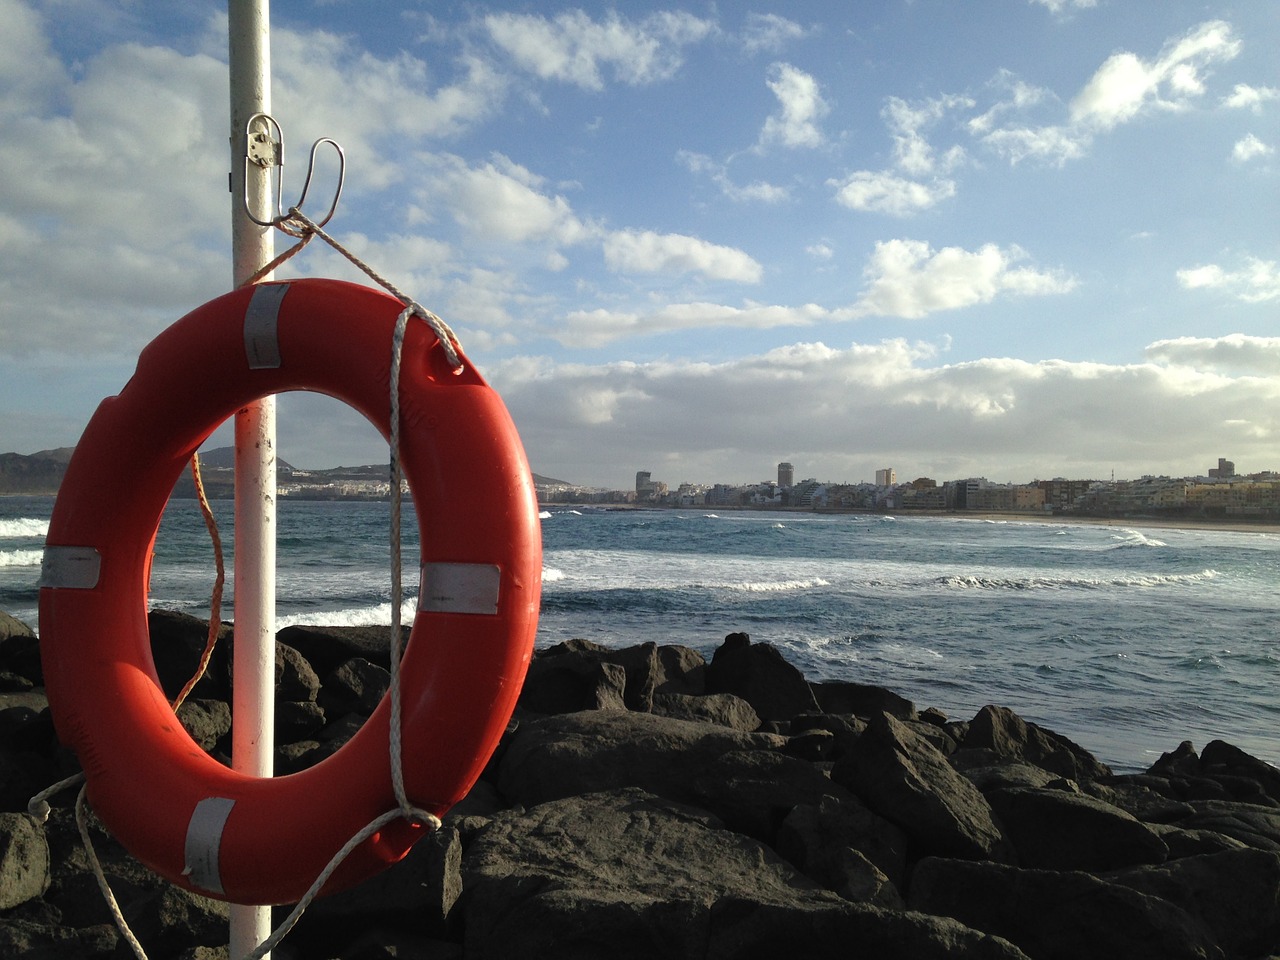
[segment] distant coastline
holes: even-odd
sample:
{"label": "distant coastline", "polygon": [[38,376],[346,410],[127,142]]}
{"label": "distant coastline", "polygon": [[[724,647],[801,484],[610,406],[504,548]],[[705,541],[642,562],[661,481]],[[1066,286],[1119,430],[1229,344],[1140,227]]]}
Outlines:
{"label": "distant coastline", "polygon": [[580,502],[540,502],[542,509],[587,512],[610,511],[672,511],[687,510],[708,513],[741,513],[760,512],[793,514],[799,516],[860,516],[890,519],[932,518],[966,520],[977,522],[1019,522],[1054,524],[1084,524],[1104,526],[1136,526],[1165,529],[1206,529],[1280,534],[1280,520],[1254,519],[1208,516],[1153,516],[1147,513],[1102,516],[1078,513],[1046,513],[1037,511],[921,510],[881,511],[862,508],[833,508],[721,505],[672,506],[652,504],[627,504],[585,505]]}
{"label": "distant coastline", "polygon": [[[633,510],[774,511],[797,514],[932,517],[1008,522],[1080,523],[1178,529],[1206,528],[1265,533],[1280,533],[1280,514],[1266,513],[1259,515],[1213,512],[1192,512],[1185,509],[1093,512],[1077,509],[992,509],[988,506],[969,508],[876,507],[765,503],[676,503],[621,501],[586,502],[578,496],[564,496],[565,482],[532,474],[541,507],[587,510]],[[278,472],[278,498],[319,502],[381,502],[391,498],[386,464],[311,470],[297,469],[281,461]],[[0,497],[55,496],[74,448],[60,448],[29,455],[0,453]],[[213,499],[230,499],[234,496],[233,448],[222,448],[201,453],[202,477],[207,496]],[[193,499],[197,495],[188,467],[174,488],[174,499]]]}

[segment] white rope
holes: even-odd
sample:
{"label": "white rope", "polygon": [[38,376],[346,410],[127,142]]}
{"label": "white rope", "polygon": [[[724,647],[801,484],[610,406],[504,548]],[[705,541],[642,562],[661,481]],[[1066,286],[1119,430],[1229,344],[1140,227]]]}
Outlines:
{"label": "white rope", "polygon": [[[386,825],[405,816],[401,809],[394,809],[381,815],[359,831],[333,856],[325,868],[298,902],[288,916],[270,936],[242,959],[244,960],[259,960],[284,939],[334,873],[352,852]],[[435,830],[441,825],[439,819],[424,811],[418,811]]]}
{"label": "white rope", "polygon": [[391,577],[390,684],[389,761],[393,790],[398,807],[384,813],[354,835],[332,858],[288,916],[270,936],[243,960],[259,960],[287,935],[333,874],[354,850],[390,822],[401,819],[439,829],[442,823],[438,817],[412,804],[407,796],[403,778],[400,667],[402,642],[401,635],[401,607],[403,600],[401,564],[401,467],[399,454],[400,420],[399,385],[404,338],[411,315],[420,315],[421,308],[410,302],[398,317],[393,333],[390,378],[391,519],[390,524]]}
{"label": "white rope", "polygon": [[297,207],[292,207],[287,216],[276,222],[277,229],[301,241],[257,272],[245,284],[254,283],[286,261],[303,248],[313,236],[318,236],[359,269],[398,299],[414,314],[425,320],[437,335],[451,366],[458,370],[463,367],[458,338],[446,322],[437,315],[423,307],[401,291],[389,280],[380,274],[309,218]]}
{"label": "white rope", "polygon": [[148,960],[144,949],[130,928],[111,889],[96,853],[88,827],[86,811],[87,807],[86,795],[87,785],[82,787],[77,796],[75,807],[76,824],[100,890],[116,925],[122,936],[131,948],[137,960]]}

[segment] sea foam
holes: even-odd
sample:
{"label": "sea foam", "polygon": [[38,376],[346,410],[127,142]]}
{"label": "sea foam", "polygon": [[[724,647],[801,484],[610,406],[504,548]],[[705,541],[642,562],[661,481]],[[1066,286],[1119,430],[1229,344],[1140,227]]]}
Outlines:
{"label": "sea foam", "polygon": [[43,551],[39,549],[19,549],[10,551],[0,551],[0,567],[20,567],[39,566],[42,561]]}
{"label": "sea foam", "polygon": [[33,518],[11,518],[7,519],[0,519],[0,539],[44,538],[48,533],[49,521],[45,519]]}

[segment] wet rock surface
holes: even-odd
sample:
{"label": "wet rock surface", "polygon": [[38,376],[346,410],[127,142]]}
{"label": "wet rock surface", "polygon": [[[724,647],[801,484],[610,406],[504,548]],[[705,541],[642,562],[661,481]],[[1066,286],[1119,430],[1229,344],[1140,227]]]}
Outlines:
{"label": "wet rock surface", "polygon": [[[1080,746],[995,705],[956,721],[881,688],[853,680],[810,683],[772,647],[732,633],[709,663],[689,648],[646,644],[618,650],[579,639],[538,652],[504,739],[471,793],[401,861],[362,885],[317,901],[273,956],[291,958],[729,958],[1198,958],[1258,960],[1280,955],[1280,771],[1227,743],[1179,744],[1143,774],[1117,775]],[[10,617],[0,631],[0,957],[100,960],[131,956],[101,899],[74,821],[74,790],[56,797],[47,823],[27,814],[27,797],[77,768],[57,740],[43,694],[36,638]],[[387,687],[386,630],[294,627],[281,631],[277,667],[277,770],[285,773],[320,761],[349,739]],[[227,958],[227,905],[171,887],[135,862],[89,817],[95,848],[124,914],[152,957]],[[230,753],[229,652],[222,647],[179,715],[194,741],[220,759]],[[149,618],[164,690],[181,688],[209,633],[204,622],[161,610]]]}

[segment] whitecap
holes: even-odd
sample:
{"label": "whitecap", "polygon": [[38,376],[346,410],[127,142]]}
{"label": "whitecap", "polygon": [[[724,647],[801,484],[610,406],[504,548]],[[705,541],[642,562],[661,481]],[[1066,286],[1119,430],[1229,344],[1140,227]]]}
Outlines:
{"label": "whitecap", "polygon": [[1112,535],[1112,540],[1116,541],[1112,549],[1131,547],[1165,547],[1169,544],[1164,541],[1149,537],[1137,530],[1126,529],[1121,533]]}
{"label": "whitecap", "polygon": [[[277,618],[277,628],[295,625],[314,626],[390,626],[392,607],[388,601],[374,605],[336,610],[310,610]],[[417,612],[417,598],[404,601],[401,606],[401,619],[403,624],[411,624]]]}
{"label": "whitecap", "polygon": [[543,567],[542,578],[544,583],[558,582],[563,581],[566,577],[565,573],[560,569],[549,567]]}
{"label": "whitecap", "polygon": [[29,538],[42,538],[48,535],[49,520],[37,518],[10,518],[8,519],[0,519],[0,538],[6,539]]}
{"label": "whitecap", "polygon": [[542,520],[551,519],[552,515],[549,511],[543,510],[539,512],[539,519]]}
{"label": "whitecap", "polygon": [[829,581],[817,577],[808,579],[798,579],[779,581],[767,581],[747,582],[725,585],[725,589],[750,593],[773,593],[802,591],[830,585]]}
{"label": "whitecap", "polygon": [[0,567],[22,567],[39,566],[42,561],[43,551],[39,549],[21,549],[10,551],[0,551]]}

